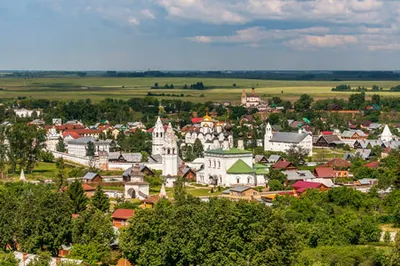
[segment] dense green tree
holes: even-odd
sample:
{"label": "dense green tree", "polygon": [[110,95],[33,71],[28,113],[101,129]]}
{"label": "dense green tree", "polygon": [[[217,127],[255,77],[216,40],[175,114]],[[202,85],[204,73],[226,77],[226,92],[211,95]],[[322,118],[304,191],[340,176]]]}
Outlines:
{"label": "dense green tree", "polygon": [[64,159],[61,157],[56,160],[57,173],[56,178],[56,185],[59,190],[65,186],[67,182],[65,165],[64,163]]}
{"label": "dense green tree", "polygon": [[271,191],[279,191],[284,190],[284,186],[283,183],[276,179],[272,180],[271,179],[268,183],[269,189]]}
{"label": "dense green tree", "polygon": [[84,244],[74,244],[72,249],[71,256],[73,258],[82,260],[92,266],[101,265],[111,265],[107,263],[110,261],[111,257],[111,248],[107,246],[94,242],[90,242],[92,243]]}
{"label": "dense green tree", "polygon": [[65,144],[63,138],[61,137],[59,137],[58,142],[56,146],[56,150],[60,152],[66,152]]}
{"label": "dense green tree", "polygon": [[0,251],[0,265],[5,266],[14,266],[19,265],[19,262],[16,258],[13,253],[4,253]]}
{"label": "dense green tree", "polygon": [[359,110],[363,108],[364,108],[365,102],[365,92],[363,92],[359,94],[354,94],[350,95],[349,100],[349,109],[352,110]]}
{"label": "dense green tree", "polygon": [[398,233],[397,232],[395,239],[395,243],[393,248],[392,251],[390,259],[390,264],[388,265],[393,266],[400,265],[400,234]]}
{"label": "dense green tree", "polygon": [[294,108],[296,111],[297,112],[303,112],[309,109],[310,109],[311,105],[313,101],[313,97],[307,94],[302,94],[297,102],[295,102],[294,107]]}
{"label": "dense green tree", "polygon": [[90,140],[87,144],[86,151],[86,156],[91,157],[93,157],[95,154],[95,146],[93,142],[91,141]]}
{"label": "dense green tree", "polygon": [[108,197],[104,192],[101,186],[97,186],[96,190],[91,200],[94,207],[102,212],[108,212],[110,208],[110,202]]}
{"label": "dense green tree", "polygon": [[112,224],[111,217],[109,214],[105,214],[98,210],[90,209],[81,213],[77,218],[73,219],[72,234],[72,240],[74,244],[80,244],[87,245],[91,243],[96,243],[107,247],[114,242],[115,238],[114,230]]}
{"label": "dense green tree", "polygon": [[348,266],[367,265],[382,265],[380,266],[386,265],[387,261],[385,252],[379,249],[373,247],[343,246],[345,247],[337,246],[326,246],[317,248],[307,249],[302,252],[299,257],[295,264],[297,266],[327,265],[344,265]]}
{"label": "dense green tree", "polygon": [[200,140],[198,139],[196,139],[194,144],[193,147],[193,155],[196,159],[197,158],[203,157],[204,149],[202,144]]}
{"label": "dense green tree", "polygon": [[45,131],[34,126],[29,126],[25,124],[16,123],[7,132],[7,138],[9,142],[9,145],[7,157],[10,164],[10,168],[11,172],[15,172],[17,165],[22,169],[25,169],[31,172],[36,164],[40,158],[40,154],[45,146]]}
{"label": "dense green tree", "polygon": [[300,146],[293,146],[286,150],[287,158],[287,160],[293,162],[294,165],[298,167],[298,166],[303,165],[310,151]]}
{"label": "dense green tree", "polygon": [[120,241],[120,247],[125,257],[132,263],[136,265],[290,265],[294,260],[301,246],[293,226],[286,222],[277,214],[273,213],[271,209],[260,204],[243,202],[234,202],[218,199],[210,199],[209,203],[186,201],[177,205],[173,205],[163,200],[158,203],[155,209],[138,210],[128,226],[121,234]]}
{"label": "dense green tree", "polygon": [[67,189],[66,191],[68,196],[71,200],[73,205],[73,212],[77,214],[83,211],[87,208],[88,199],[82,186],[82,183],[77,180],[75,180]]}

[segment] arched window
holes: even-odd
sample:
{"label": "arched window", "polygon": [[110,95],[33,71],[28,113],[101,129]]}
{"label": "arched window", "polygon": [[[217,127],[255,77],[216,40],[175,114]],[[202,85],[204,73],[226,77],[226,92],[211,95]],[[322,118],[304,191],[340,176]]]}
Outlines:
{"label": "arched window", "polygon": [[237,184],[241,183],[240,182],[240,177],[237,177]]}
{"label": "arched window", "polygon": [[219,170],[221,166],[221,162],[219,160],[218,162],[218,168]]}
{"label": "arched window", "polygon": [[213,167],[216,168],[216,161],[214,159],[213,163]]}
{"label": "arched window", "polygon": [[246,183],[250,184],[251,182],[251,178],[250,175],[247,179],[248,182]]}
{"label": "arched window", "polygon": [[209,160],[209,165],[210,169],[212,164],[211,161],[212,160]]}
{"label": "arched window", "polygon": [[163,137],[163,133],[160,133],[160,137]]}
{"label": "arched window", "polygon": [[167,149],[167,154],[169,155],[171,151],[169,150],[171,149]]}
{"label": "arched window", "polygon": [[156,137],[158,137],[158,133],[156,133]]}

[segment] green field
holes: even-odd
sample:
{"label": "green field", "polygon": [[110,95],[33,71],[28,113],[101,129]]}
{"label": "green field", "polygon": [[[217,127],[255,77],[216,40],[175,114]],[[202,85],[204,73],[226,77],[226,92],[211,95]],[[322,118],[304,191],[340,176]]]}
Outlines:
{"label": "green field", "polygon": [[[235,103],[239,103],[242,89],[244,88],[248,90],[254,86],[258,94],[264,97],[278,96],[290,100],[296,99],[300,95],[304,93],[312,94],[315,98],[343,97],[348,98],[349,92],[332,92],[331,88],[341,84],[349,84],[354,88],[358,86],[362,86],[370,88],[375,84],[387,90],[391,87],[398,85],[400,82],[394,81],[285,81],[266,80],[234,79],[194,78],[116,78],[90,77],[88,78],[0,78],[0,98],[30,97],[38,99],[43,98],[54,100],[72,100],[89,98],[96,101],[106,98],[128,99],[132,97],[144,97],[149,92],[158,93],[183,94],[186,96],[178,98],[184,100],[201,102],[209,100],[214,101],[230,100]],[[206,87],[211,87],[211,89],[201,91],[197,90],[183,90],[182,88],[185,84],[189,85],[202,81]],[[157,82],[161,88],[166,84],[174,84],[175,89],[150,89]],[[384,96],[400,96],[400,92],[393,92],[383,91],[378,93]],[[369,92],[366,94],[374,94],[378,92]],[[172,99],[175,97],[162,97]],[[205,97],[199,97],[202,93]],[[232,86],[236,83],[236,87]]]}

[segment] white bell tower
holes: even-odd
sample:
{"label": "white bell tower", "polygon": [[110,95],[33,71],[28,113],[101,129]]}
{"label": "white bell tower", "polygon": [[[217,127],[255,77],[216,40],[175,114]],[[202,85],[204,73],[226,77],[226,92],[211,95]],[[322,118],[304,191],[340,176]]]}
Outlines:
{"label": "white bell tower", "polygon": [[178,172],[178,147],[176,137],[171,124],[170,122],[165,133],[164,145],[162,147],[162,160],[163,176],[177,176]]}
{"label": "white bell tower", "polygon": [[266,129],[264,137],[264,149],[265,151],[270,150],[270,140],[271,140],[273,136],[271,124],[270,126],[269,121],[266,126]]}
{"label": "white bell tower", "polygon": [[164,144],[164,136],[165,132],[164,131],[164,127],[161,121],[160,117],[158,117],[152,133],[152,155],[161,155],[162,148]]}

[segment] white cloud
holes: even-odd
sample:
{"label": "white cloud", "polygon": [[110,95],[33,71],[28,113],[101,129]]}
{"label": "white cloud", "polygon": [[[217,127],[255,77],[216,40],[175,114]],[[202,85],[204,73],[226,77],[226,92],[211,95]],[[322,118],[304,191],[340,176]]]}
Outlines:
{"label": "white cloud", "polygon": [[348,44],[354,44],[358,40],[356,36],[344,35],[328,35],[318,36],[306,35],[299,38],[295,39],[285,42],[285,44],[292,47],[296,49],[319,48],[328,48],[339,47],[344,46]]}
{"label": "white cloud", "polygon": [[195,20],[215,24],[240,24],[251,21],[271,19],[286,20],[292,20],[325,21],[343,23],[343,22],[350,23],[358,22],[367,23],[380,23],[397,17],[391,15],[400,5],[399,1],[369,0],[309,0],[305,1],[301,0],[155,0],[158,4],[164,8],[171,18],[179,18]]}
{"label": "white cloud", "polygon": [[156,18],[154,14],[148,9],[143,9],[142,11],[141,9],[141,14],[147,18],[151,19],[155,19]]}
{"label": "white cloud", "polygon": [[128,23],[134,25],[139,25],[140,23],[140,21],[134,17],[129,17],[128,19]]}
{"label": "white cloud", "polygon": [[325,27],[315,27],[295,29],[283,30],[266,30],[261,27],[253,27],[240,30],[236,31],[235,34],[228,36],[198,36],[186,38],[189,40],[198,42],[209,43],[215,42],[216,43],[242,43],[251,44],[253,47],[260,42],[265,41],[276,39],[280,40],[298,37],[298,36],[306,34],[324,34],[329,32],[329,29]]}

